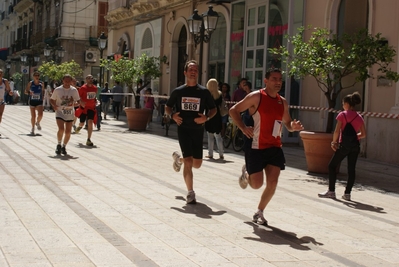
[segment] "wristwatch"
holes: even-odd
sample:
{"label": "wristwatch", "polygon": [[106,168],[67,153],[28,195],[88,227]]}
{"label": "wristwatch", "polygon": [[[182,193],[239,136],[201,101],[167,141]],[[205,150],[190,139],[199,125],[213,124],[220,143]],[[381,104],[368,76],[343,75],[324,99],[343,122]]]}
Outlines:
{"label": "wristwatch", "polygon": [[206,120],[207,121],[209,121],[211,118],[209,116],[205,116],[207,117]]}

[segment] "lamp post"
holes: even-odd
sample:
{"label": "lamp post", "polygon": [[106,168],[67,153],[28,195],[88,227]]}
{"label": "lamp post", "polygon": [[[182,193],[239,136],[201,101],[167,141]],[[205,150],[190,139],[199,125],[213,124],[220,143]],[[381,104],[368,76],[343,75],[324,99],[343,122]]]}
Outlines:
{"label": "lamp post", "polygon": [[[104,33],[103,31],[98,39],[98,47],[100,51],[100,58],[102,61],[103,57],[103,52],[107,45],[107,38]],[[100,64],[100,71],[99,86],[101,87],[103,84],[103,80],[102,82],[103,76],[103,68]]]}
{"label": "lamp post", "polygon": [[198,11],[199,10],[195,9],[193,14],[187,19],[189,26],[190,33],[193,35],[196,47],[200,43],[199,78],[199,82],[202,83],[202,70],[203,48],[203,42],[207,43],[210,41],[212,33],[216,28],[219,16],[217,12],[213,11],[213,7],[209,5],[208,11],[199,16]]}
{"label": "lamp post", "polygon": [[7,77],[9,81],[10,78],[10,72],[11,66],[11,62],[12,61],[8,60],[6,61],[7,75],[8,73]]}
{"label": "lamp post", "polygon": [[43,51],[44,51],[44,55],[48,61],[53,51],[53,55],[52,56],[54,61],[58,62],[56,63],[61,63],[62,58],[65,56],[65,51],[61,45],[59,48],[55,49],[52,48],[47,44]]}

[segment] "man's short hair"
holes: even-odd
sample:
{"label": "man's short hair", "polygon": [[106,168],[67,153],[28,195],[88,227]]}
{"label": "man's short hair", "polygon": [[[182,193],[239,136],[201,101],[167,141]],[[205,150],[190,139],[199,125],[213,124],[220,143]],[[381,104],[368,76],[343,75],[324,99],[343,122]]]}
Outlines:
{"label": "man's short hair", "polygon": [[265,75],[265,78],[268,79],[269,79],[269,78],[271,74],[272,73],[276,72],[278,73],[282,73],[282,70],[278,68],[272,68],[268,69]]}

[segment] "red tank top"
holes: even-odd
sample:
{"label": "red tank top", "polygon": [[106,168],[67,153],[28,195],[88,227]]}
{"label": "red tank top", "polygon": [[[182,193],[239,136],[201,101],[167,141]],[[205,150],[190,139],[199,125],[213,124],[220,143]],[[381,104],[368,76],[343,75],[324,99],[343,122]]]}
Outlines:
{"label": "red tank top", "polygon": [[257,110],[252,116],[254,123],[254,134],[252,142],[252,149],[264,149],[272,147],[282,147],[281,141],[282,119],[284,112],[284,105],[282,100],[279,94],[274,98],[268,96],[264,89],[260,89],[260,102]]}

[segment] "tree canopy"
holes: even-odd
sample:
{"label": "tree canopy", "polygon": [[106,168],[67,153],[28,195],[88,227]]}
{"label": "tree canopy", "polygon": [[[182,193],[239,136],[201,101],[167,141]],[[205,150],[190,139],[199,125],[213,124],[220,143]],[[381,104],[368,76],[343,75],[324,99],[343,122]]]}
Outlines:
{"label": "tree canopy", "polygon": [[[363,82],[369,78],[373,78],[370,73],[369,69],[374,66],[378,66],[378,73],[395,82],[399,81],[399,74],[390,68],[390,64],[393,63],[396,52],[392,46],[388,46],[387,41],[379,33],[374,36],[368,34],[367,29],[362,29],[353,34],[344,34],[341,36],[332,33],[329,29],[321,28],[301,27],[296,35],[292,36],[287,36],[288,42],[292,44],[292,50],[285,46],[269,49],[271,53],[276,55],[285,62],[287,63],[289,74],[299,78],[310,76],[314,77],[320,89],[322,90],[328,101],[329,108],[335,108],[338,95],[344,90],[351,87],[358,82]],[[353,83],[345,87],[343,86],[342,79],[353,74],[355,78]],[[326,133],[331,132],[333,127],[333,114],[329,113]],[[306,30],[313,30],[308,40],[304,40],[304,34]]]}
{"label": "tree canopy", "polygon": [[79,64],[77,63],[73,60],[69,61],[71,62],[64,62],[60,64],[58,64],[53,61],[45,62],[40,66],[38,70],[42,75],[47,76],[50,80],[61,81],[63,77],[65,74],[69,74],[73,77],[79,76],[83,74],[83,71]]}

